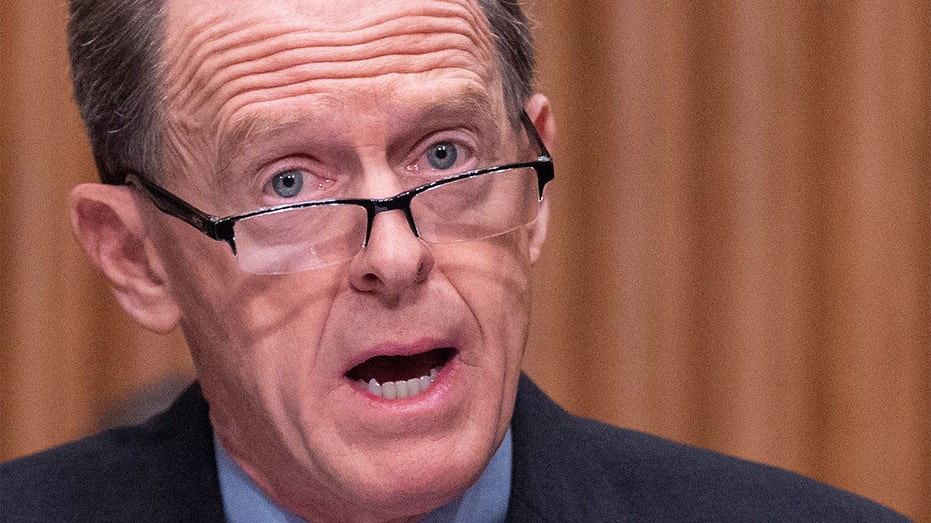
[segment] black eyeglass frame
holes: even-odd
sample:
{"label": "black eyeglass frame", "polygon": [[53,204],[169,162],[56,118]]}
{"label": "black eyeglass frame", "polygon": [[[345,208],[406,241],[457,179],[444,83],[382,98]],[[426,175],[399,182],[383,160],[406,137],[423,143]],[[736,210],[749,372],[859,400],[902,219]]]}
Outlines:
{"label": "black eyeglass frame", "polygon": [[522,110],[521,121],[541,153],[535,161],[513,163],[465,172],[454,176],[433,181],[388,198],[378,199],[332,199],[285,204],[225,217],[217,217],[201,211],[165,189],[151,182],[136,172],[127,173],[125,185],[141,187],[153,203],[160,211],[188,223],[212,239],[226,242],[236,255],[234,227],[237,221],[259,215],[315,206],[345,204],[361,206],[367,211],[367,227],[363,247],[368,244],[374,219],[378,213],[395,210],[402,210],[415,236],[420,237],[411,212],[410,203],[414,196],[435,187],[456,181],[500,171],[521,168],[533,168],[538,178],[539,201],[542,201],[545,184],[554,179],[554,168],[551,156],[526,112]]}

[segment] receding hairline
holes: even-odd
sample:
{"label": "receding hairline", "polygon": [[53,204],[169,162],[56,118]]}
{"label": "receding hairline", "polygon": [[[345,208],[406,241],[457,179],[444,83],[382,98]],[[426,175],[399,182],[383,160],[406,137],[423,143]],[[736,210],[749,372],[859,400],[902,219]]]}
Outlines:
{"label": "receding hairline", "polygon": [[[165,147],[168,142],[166,95],[164,89],[165,49],[167,2],[163,0],[70,0],[70,16],[68,26],[68,44],[75,100],[78,104],[101,179],[104,183],[121,184],[127,171],[147,173],[154,180],[164,175]],[[519,127],[519,114],[532,91],[534,56],[529,22],[516,0],[475,0],[471,5],[491,32],[496,60],[495,68],[502,80],[505,107],[513,127]]]}

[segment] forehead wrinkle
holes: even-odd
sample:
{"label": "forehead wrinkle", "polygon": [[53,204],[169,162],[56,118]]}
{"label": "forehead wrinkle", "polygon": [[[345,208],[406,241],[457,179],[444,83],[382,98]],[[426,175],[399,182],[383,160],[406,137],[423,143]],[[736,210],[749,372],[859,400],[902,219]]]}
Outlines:
{"label": "forehead wrinkle", "polygon": [[[237,24],[224,20],[221,13],[214,13],[212,16],[184,23],[169,23],[164,46],[164,71],[163,88],[172,105],[184,106],[189,103],[188,97],[199,90],[188,89],[196,80],[209,76],[203,71],[212,63],[210,57],[235,48],[238,40],[232,37],[249,25],[244,20]],[[175,26],[181,24],[187,30],[176,37],[171,37]]]}
{"label": "forehead wrinkle", "polygon": [[[300,80],[365,77],[379,71],[380,66],[395,65],[394,73],[418,73],[443,67],[473,70],[481,77],[490,73],[483,70],[495,65],[493,44],[484,19],[476,20],[475,13],[461,5],[443,2],[430,2],[417,8],[409,8],[405,18],[393,13],[358,21],[346,31],[317,31],[282,19],[224,21],[216,14],[185,25],[180,45],[175,45],[166,54],[168,62],[178,65],[178,69],[168,71],[166,86],[173,106],[205,107],[212,98],[222,98],[231,91],[231,84],[242,83],[241,89],[261,89],[293,83],[298,88]],[[434,55],[426,60],[409,60],[405,67],[398,68],[399,57]]]}
{"label": "forehead wrinkle", "polygon": [[320,95],[335,87],[333,81],[360,79],[373,82],[372,89],[384,87],[384,83],[374,83],[375,78],[395,79],[404,74],[424,74],[428,76],[439,76],[447,73],[464,77],[470,76],[480,83],[486,83],[489,77],[479,71],[467,70],[475,62],[450,48],[427,54],[418,54],[418,59],[407,63],[402,67],[392,66],[390,71],[383,72],[382,64],[387,61],[397,62],[400,55],[396,54],[352,62],[301,64],[240,76],[230,71],[230,78],[224,83],[223,74],[205,91],[203,100],[192,100],[200,107],[209,106],[207,92],[214,92],[221,101],[219,106],[211,109],[218,112],[222,109],[232,113],[250,102],[279,101],[289,98],[313,94]]}

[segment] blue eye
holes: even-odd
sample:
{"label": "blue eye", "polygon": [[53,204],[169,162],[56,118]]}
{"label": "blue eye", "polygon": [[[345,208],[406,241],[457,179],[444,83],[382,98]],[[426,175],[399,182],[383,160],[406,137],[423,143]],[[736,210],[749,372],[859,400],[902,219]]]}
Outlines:
{"label": "blue eye", "polygon": [[271,180],[271,187],[277,195],[283,198],[294,198],[301,192],[304,181],[303,173],[297,170],[289,170],[276,174]]}
{"label": "blue eye", "polygon": [[457,147],[453,143],[447,142],[442,142],[431,146],[427,153],[427,160],[433,169],[442,170],[450,169],[456,162],[458,154]]}

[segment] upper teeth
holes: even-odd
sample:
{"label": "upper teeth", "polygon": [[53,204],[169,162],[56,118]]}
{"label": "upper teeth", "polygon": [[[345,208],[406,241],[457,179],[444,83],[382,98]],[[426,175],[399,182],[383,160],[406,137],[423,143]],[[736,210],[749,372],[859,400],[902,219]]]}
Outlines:
{"label": "upper teeth", "polygon": [[374,395],[388,399],[400,399],[416,395],[425,391],[435,379],[439,371],[439,367],[431,369],[429,375],[425,375],[418,378],[414,378],[407,380],[391,381],[380,384],[373,378],[367,382],[361,378],[357,380],[359,384],[367,388],[368,391]]}

